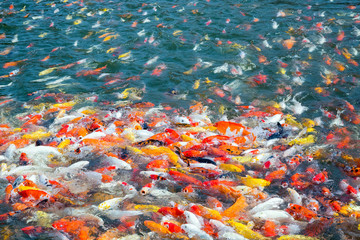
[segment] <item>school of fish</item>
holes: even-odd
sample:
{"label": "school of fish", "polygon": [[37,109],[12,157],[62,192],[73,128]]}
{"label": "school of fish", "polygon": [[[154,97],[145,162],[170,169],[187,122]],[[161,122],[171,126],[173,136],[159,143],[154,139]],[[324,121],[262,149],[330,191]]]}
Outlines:
{"label": "school of fish", "polygon": [[[200,102],[190,107],[186,114],[172,108],[165,109],[148,102],[124,104],[108,110],[93,106],[80,107],[82,101],[78,99],[69,100],[67,95],[54,94],[60,103],[53,104],[27,105],[28,115],[17,116],[21,124],[17,128],[1,123],[1,164],[0,179],[2,183],[1,204],[7,211],[0,214],[1,225],[22,220],[26,225],[20,231],[34,239],[43,234],[58,239],[263,239],[313,239],[335,229],[345,222],[353,222],[354,235],[360,227],[356,220],[360,217],[360,196],[357,179],[360,174],[360,167],[356,167],[357,158],[348,154],[332,152],[331,148],[342,149],[349,143],[347,128],[340,128],[327,136],[329,144],[316,147],[317,131],[317,122],[306,118],[296,118],[283,112],[279,106],[239,106],[239,115],[230,120],[225,117],[214,122],[208,117],[213,113]],[[323,166],[322,161],[334,161],[338,158],[344,159],[332,164],[344,175],[344,179],[331,179],[332,173]]]}
{"label": "school of fish", "polygon": [[[336,0],[326,1],[339,10],[334,17],[321,4],[322,0],[309,0],[292,8],[284,2],[274,12],[272,6],[250,1],[228,5],[229,14],[220,11],[219,16],[207,16],[208,9],[219,7],[219,1],[207,0],[186,2],[124,3],[96,0],[63,0],[50,2],[39,0],[28,3],[3,1],[0,5],[0,57],[2,61],[0,92],[0,236],[4,239],[124,239],[251,239],[308,240],[323,239],[360,239],[360,165],[359,148],[360,101],[356,97],[359,83],[358,64],[360,14],[357,5],[335,4]],[[182,49],[187,60],[178,64],[174,52]],[[270,16],[257,15],[255,9],[271,7]],[[58,37],[67,44],[51,47]],[[257,39],[246,38],[249,32],[258,32]],[[204,54],[209,51],[214,52],[211,60]],[[266,31],[261,32],[259,26],[265,26]],[[139,52],[148,52],[145,58]],[[131,38],[124,37],[126,30]]]}

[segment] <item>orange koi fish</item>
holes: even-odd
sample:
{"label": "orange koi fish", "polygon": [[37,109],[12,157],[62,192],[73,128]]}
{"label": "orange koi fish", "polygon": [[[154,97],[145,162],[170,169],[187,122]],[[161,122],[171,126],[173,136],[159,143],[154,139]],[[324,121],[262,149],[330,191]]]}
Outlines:
{"label": "orange koi fish", "polygon": [[283,47],[289,50],[293,47],[296,42],[294,38],[295,37],[290,37],[290,39],[284,40],[283,43]]}
{"label": "orange koi fish", "polygon": [[158,212],[165,216],[165,215],[169,215],[168,214],[173,216],[173,217],[177,218],[183,215],[184,213],[185,212],[177,207],[163,207],[159,209]]}
{"label": "orange koi fish", "polygon": [[281,169],[282,170],[277,170],[270,173],[265,176],[265,180],[269,181],[271,182],[275,180],[279,180],[283,179],[286,173],[286,171],[285,171]]}
{"label": "orange koi fish", "polygon": [[246,198],[242,195],[240,195],[236,200],[236,202],[231,206],[225,210],[224,211],[222,214],[223,217],[226,217],[230,219],[239,217],[240,213],[244,211],[243,210],[249,205],[246,202]]}
{"label": "orange koi fish", "polygon": [[44,191],[34,187],[22,186],[17,187],[19,195],[23,198],[20,199],[26,204],[28,204],[31,206],[35,206],[42,201],[47,200],[51,201],[49,202],[54,202],[55,200],[50,194]]}
{"label": "orange koi fish", "polygon": [[50,55],[49,55],[44,58],[39,61],[42,61],[43,62],[48,60],[50,57]]}
{"label": "orange koi fish", "polygon": [[266,57],[263,55],[259,55],[258,58],[259,63],[264,64],[266,64],[264,65],[271,63],[269,62],[268,62]]}
{"label": "orange koi fish", "polygon": [[352,59],[348,59],[348,63],[349,63],[357,67],[359,66],[359,63]]}
{"label": "orange koi fish", "polygon": [[225,121],[218,121],[220,122],[216,122],[214,125],[221,134],[226,134],[227,129],[228,129],[236,134],[240,133],[241,131],[242,135],[246,135],[250,134],[250,132],[246,130],[246,129],[242,124],[233,122]]}
{"label": "orange koi fish", "polygon": [[217,184],[215,185],[211,185],[205,188],[206,191],[208,192],[212,192],[219,195],[224,198],[227,199],[235,200],[241,196],[241,192],[234,189],[225,185],[221,184]]}
{"label": "orange koi fish", "polygon": [[195,178],[189,176],[183,173],[179,173],[181,172],[171,170],[169,173],[175,181],[182,185],[187,183],[188,184],[193,184],[199,186],[203,185],[201,184],[203,183],[199,180]]}
{"label": "orange koi fish", "polygon": [[77,77],[84,76],[95,75],[99,75],[101,71],[107,68],[107,66],[103,66],[105,67],[101,67],[94,70],[83,70],[77,73],[76,74]]}
{"label": "orange koi fish", "polygon": [[154,160],[147,164],[146,168],[149,169],[165,169],[169,168],[169,162],[167,160],[159,159],[158,160]]}
{"label": "orange koi fish", "polygon": [[[129,105],[133,108],[150,108],[155,106],[153,103],[149,102],[138,102],[140,103],[136,103]],[[139,80],[138,78],[137,80]]]}
{"label": "orange koi fish", "polygon": [[347,68],[341,63],[339,62],[334,62],[334,65],[336,69],[342,72]]}
{"label": "orange koi fish", "polygon": [[208,155],[207,151],[202,151],[190,150],[186,150],[188,151],[183,151],[182,154],[186,157],[200,157],[200,158],[204,157]]}
{"label": "orange koi fish", "polygon": [[28,60],[29,59],[25,59],[23,60],[16,61],[10,62],[8,62],[3,65],[3,68],[7,68],[16,66],[20,63]]}
{"label": "orange koi fish", "polygon": [[331,65],[332,61],[330,57],[327,55],[325,55],[323,59],[327,65]]}
{"label": "orange koi fish", "polygon": [[194,167],[196,168],[191,168],[191,173],[195,173],[200,174],[206,177],[207,178],[214,178],[220,175],[222,172],[214,170],[204,168],[200,167]]}
{"label": "orange koi fish", "polygon": [[162,71],[166,69],[166,65],[165,64],[161,64],[157,66],[156,67],[153,71],[151,75],[156,76],[160,76],[162,72]]}
{"label": "orange koi fish", "polygon": [[235,155],[240,155],[243,151],[247,149],[246,147],[241,147],[230,145],[222,145],[218,147],[220,148],[218,149],[220,149],[227,152],[228,154]]}
{"label": "orange koi fish", "polygon": [[79,240],[86,240],[90,238],[92,232],[90,228],[86,226],[86,222],[82,220],[78,220],[77,218],[73,217],[66,217],[56,221],[51,225],[56,229],[67,233],[74,237],[74,239]]}
{"label": "orange koi fish", "polygon": [[344,31],[340,31],[337,37],[337,41],[342,41],[344,39],[345,35]]}
{"label": "orange koi fish", "polygon": [[264,226],[262,228],[264,232],[264,236],[269,237],[275,237],[277,235],[276,230],[277,225],[272,221],[268,220],[266,220]]}
{"label": "orange koi fish", "polygon": [[205,207],[201,205],[192,205],[190,209],[190,211],[198,215],[208,219],[212,219],[221,220],[222,218],[221,214],[216,210]]}
{"label": "orange koi fish", "polygon": [[22,127],[25,127],[29,125],[37,125],[40,121],[42,117],[42,115],[41,114],[37,114],[33,116],[30,119],[22,125]]}
{"label": "orange koi fish", "polygon": [[211,156],[222,157],[226,157],[227,155],[226,151],[223,150],[218,148],[212,147],[208,147],[207,150],[208,155]]}
{"label": "orange koi fish", "polygon": [[223,180],[215,179],[217,180],[212,180],[203,182],[203,185],[206,186],[213,186],[218,185],[222,184],[220,185],[231,186],[236,186],[239,184],[236,182],[227,180]]}
{"label": "orange koi fish", "polygon": [[164,226],[153,221],[147,220],[145,222],[144,220],[144,225],[152,231],[163,237],[165,237],[171,234],[172,233],[169,229]]}
{"label": "orange koi fish", "polygon": [[[219,141],[223,141],[228,140],[231,138],[227,136],[217,135],[213,135],[215,136],[210,136],[203,139],[202,142],[203,143],[213,143]],[[226,129],[225,130],[226,132]]]}
{"label": "orange koi fish", "polygon": [[0,51],[0,55],[4,56],[5,55],[9,54],[14,47],[15,46],[11,46],[6,48],[2,51]]}
{"label": "orange koi fish", "polygon": [[5,221],[9,219],[9,217],[13,216],[19,213],[16,211],[11,211],[0,215],[0,222],[3,221]]}
{"label": "orange koi fish", "polygon": [[299,220],[304,220],[309,221],[312,219],[317,217],[317,214],[314,212],[300,205],[290,203],[288,208],[286,210],[288,213],[294,217],[294,219]]}

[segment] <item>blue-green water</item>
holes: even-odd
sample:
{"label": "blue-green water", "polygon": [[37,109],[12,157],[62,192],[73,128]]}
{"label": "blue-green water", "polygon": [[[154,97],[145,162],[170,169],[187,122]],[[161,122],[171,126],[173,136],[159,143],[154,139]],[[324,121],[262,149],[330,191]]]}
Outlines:
{"label": "blue-green water", "polygon": [[[179,1],[175,2],[161,1],[151,3],[106,1],[83,1],[83,3],[66,1],[14,1],[14,9],[9,10],[10,2],[1,2],[2,9],[0,28],[0,32],[6,34],[5,38],[0,40],[1,50],[12,47],[9,54],[1,56],[1,63],[23,60],[17,66],[1,69],[0,75],[8,75],[11,71],[20,70],[15,76],[1,79],[0,95],[20,101],[27,101],[48,92],[61,92],[75,94],[98,95],[100,100],[114,101],[118,100],[116,93],[121,93],[125,88],[134,87],[142,90],[136,95],[143,100],[180,106],[186,105],[193,100],[211,98],[220,99],[213,94],[213,87],[229,84],[227,96],[240,96],[242,101],[247,104],[257,99],[280,101],[289,93],[293,95],[299,93],[303,104],[309,108],[310,112],[318,110],[321,105],[334,99],[346,100],[358,107],[358,67],[348,63],[345,57],[336,53],[335,48],[341,50],[345,48],[352,54],[352,59],[357,60],[358,38],[354,33],[357,9],[353,10],[347,8],[352,2],[310,1],[244,1],[237,3],[225,3],[221,1]],[[247,79],[260,73],[268,75],[267,83],[258,86],[252,86]],[[326,84],[322,77],[328,71],[342,80],[337,84]],[[296,40],[294,47],[289,50],[282,47],[282,42],[292,36]],[[107,68],[99,71],[97,75],[77,76],[82,70],[93,70],[105,66]],[[314,87],[323,87],[330,95],[325,97],[315,92]],[[152,71],[161,64],[166,67],[159,76],[152,75]],[[280,72],[278,60],[288,64],[285,75]],[[75,65],[66,69],[57,68],[85,59],[84,63]],[[346,66],[344,71],[340,72],[334,65],[335,60]],[[227,63],[229,68],[214,74],[216,68]],[[259,54],[267,57],[267,64],[259,63],[258,58]],[[45,75],[39,76],[42,71],[56,66],[54,71]],[[329,67],[323,60],[325,54],[333,60]],[[336,39],[340,31],[344,31],[345,37],[341,42]],[[291,91],[286,90],[281,95],[275,90],[289,86]],[[301,80],[293,81],[297,71],[301,72]],[[200,83],[199,89],[193,89],[194,82],[199,79]],[[241,70],[242,74],[230,72],[232,67]],[[178,96],[169,96],[168,91],[176,90]],[[154,58],[158,60],[149,65],[145,65],[147,61]],[[98,38],[107,32],[110,40],[104,41],[106,37]],[[278,24],[277,30],[272,27],[273,20]],[[129,56],[118,59],[123,53],[129,53]],[[317,30],[316,23],[322,23],[322,27]],[[206,77],[214,83],[205,84]],[[191,75],[183,73],[193,68]],[[46,56],[51,56],[48,60],[42,61]],[[265,39],[270,46],[263,44]],[[280,16],[283,11],[284,17]]]}

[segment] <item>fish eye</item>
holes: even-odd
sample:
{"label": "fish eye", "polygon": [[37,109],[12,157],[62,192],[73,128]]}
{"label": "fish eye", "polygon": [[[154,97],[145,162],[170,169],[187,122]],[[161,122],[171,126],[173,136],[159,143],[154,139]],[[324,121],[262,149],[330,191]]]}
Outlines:
{"label": "fish eye", "polygon": [[142,189],[140,192],[140,194],[144,196],[148,194],[149,192],[149,190],[147,189]]}
{"label": "fish eye", "polygon": [[281,185],[283,188],[287,188],[288,186],[288,182],[287,181],[283,181],[281,184]]}

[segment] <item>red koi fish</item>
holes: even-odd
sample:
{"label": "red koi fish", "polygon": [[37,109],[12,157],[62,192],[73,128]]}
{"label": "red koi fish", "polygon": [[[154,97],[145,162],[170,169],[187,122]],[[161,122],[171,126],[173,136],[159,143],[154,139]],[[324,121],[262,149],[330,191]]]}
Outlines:
{"label": "red koi fish", "polygon": [[91,234],[91,230],[90,228],[86,226],[86,222],[82,220],[77,220],[76,218],[72,217],[66,217],[56,221],[51,225],[56,229],[67,233],[74,237],[74,239],[79,240],[86,240],[90,238]]}
{"label": "red koi fish", "polygon": [[103,66],[105,67],[98,68],[94,70],[83,70],[77,73],[76,74],[77,77],[84,76],[95,75],[99,75],[102,70],[106,69],[107,66]]}
{"label": "red koi fish", "polygon": [[173,216],[173,217],[177,218],[183,215],[184,213],[184,211],[176,207],[163,207],[159,209],[158,212],[165,216],[165,215],[169,215],[168,214]]}
{"label": "red koi fish", "polygon": [[203,185],[201,184],[203,183],[199,180],[195,178],[189,176],[183,173],[179,173],[181,172],[171,170],[169,173],[175,181],[179,183],[180,185],[187,184],[193,184],[199,186]]}

